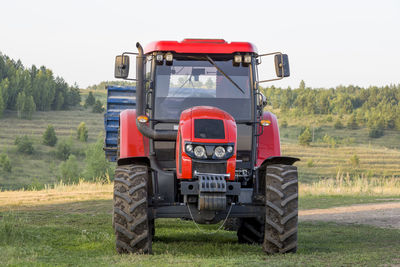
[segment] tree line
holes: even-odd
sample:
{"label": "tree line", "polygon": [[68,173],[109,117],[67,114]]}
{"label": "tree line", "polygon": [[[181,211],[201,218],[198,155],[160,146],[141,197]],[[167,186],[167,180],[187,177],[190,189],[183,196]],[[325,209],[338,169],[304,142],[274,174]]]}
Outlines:
{"label": "tree line", "polygon": [[0,118],[5,109],[13,110],[17,110],[19,117],[30,118],[34,111],[64,110],[79,104],[81,100],[79,89],[77,85],[70,86],[63,78],[54,76],[52,71],[44,66],[37,68],[34,64],[29,68],[24,67],[20,60],[15,61],[7,56],[0,53]]}
{"label": "tree line", "polygon": [[400,130],[400,84],[396,85],[390,85],[381,87],[373,86],[366,88],[351,85],[347,86],[338,86],[334,88],[327,89],[323,88],[314,88],[306,87],[305,82],[301,81],[299,87],[294,89],[290,88],[277,88],[273,86],[261,89],[262,93],[266,96],[273,108],[279,108],[281,112],[290,115],[297,117],[301,117],[305,115],[324,114],[329,114],[342,116],[349,113],[354,123],[366,126],[372,129],[396,129]]}
{"label": "tree line", "polygon": [[86,89],[93,90],[105,90],[106,88],[106,86],[114,85],[115,86],[135,86],[136,84],[135,82],[125,81],[103,81],[98,84],[91,85],[86,88]]}

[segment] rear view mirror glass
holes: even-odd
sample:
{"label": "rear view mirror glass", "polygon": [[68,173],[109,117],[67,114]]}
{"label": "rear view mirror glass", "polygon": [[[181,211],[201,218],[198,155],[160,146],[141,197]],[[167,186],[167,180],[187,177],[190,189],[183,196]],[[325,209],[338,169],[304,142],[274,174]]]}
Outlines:
{"label": "rear view mirror glass", "polygon": [[117,55],[115,61],[115,68],[114,77],[117,78],[127,78],[129,74],[129,56],[123,55]]}
{"label": "rear view mirror glass", "polygon": [[289,77],[290,75],[290,70],[289,66],[288,55],[286,54],[279,54],[275,55],[275,68],[277,77]]}

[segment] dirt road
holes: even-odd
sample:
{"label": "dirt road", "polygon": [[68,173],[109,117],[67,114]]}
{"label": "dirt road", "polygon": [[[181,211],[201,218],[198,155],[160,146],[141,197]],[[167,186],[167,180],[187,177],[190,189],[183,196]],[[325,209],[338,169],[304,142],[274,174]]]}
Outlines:
{"label": "dirt road", "polygon": [[343,207],[338,207],[326,209],[300,210],[299,213],[299,221],[327,221],[340,223],[361,224],[366,224],[386,228],[393,228],[400,229],[400,202],[389,202],[387,203],[371,204],[355,205]]}

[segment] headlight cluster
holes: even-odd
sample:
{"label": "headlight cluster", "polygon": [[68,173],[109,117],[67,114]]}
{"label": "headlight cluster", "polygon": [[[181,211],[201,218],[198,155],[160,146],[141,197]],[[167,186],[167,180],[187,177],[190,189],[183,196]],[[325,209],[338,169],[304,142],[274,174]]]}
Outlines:
{"label": "headlight cluster", "polygon": [[206,144],[205,145],[201,144],[194,144],[190,143],[185,145],[185,152],[191,157],[201,159],[226,159],[230,158],[233,154],[233,144],[224,144],[220,145]]}

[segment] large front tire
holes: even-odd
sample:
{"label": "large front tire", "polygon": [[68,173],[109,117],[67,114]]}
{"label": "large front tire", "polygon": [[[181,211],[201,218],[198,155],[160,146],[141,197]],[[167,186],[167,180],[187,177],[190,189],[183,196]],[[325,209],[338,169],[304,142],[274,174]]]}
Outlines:
{"label": "large front tire", "polygon": [[114,189],[114,194],[113,225],[116,236],[116,249],[118,253],[151,253],[152,247],[152,232],[153,222],[148,217],[148,184],[149,174],[147,165],[125,165],[123,166],[118,166],[115,172]]}
{"label": "large front tire", "polygon": [[265,231],[263,246],[264,251],[269,254],[296,252],[297,250],[297,234],[298,212],[298,180],[297,167],[290,165],[268,165],[266,171],[266,208]]}

